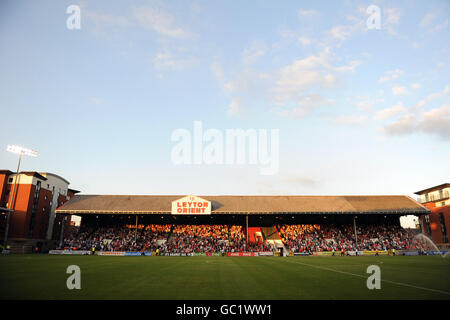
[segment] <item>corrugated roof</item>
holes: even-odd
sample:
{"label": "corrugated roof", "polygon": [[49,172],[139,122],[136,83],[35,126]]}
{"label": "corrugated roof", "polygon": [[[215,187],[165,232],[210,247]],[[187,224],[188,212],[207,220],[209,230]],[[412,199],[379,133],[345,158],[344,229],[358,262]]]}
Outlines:
{"label": "corrugated roof", "polygon": [[[417,214],[428,213],[429,210],[410,197],[401,195],[395,196],[386,196],[198,196],[212,202],[212,214],[242,213],[244,214],[285,213],[407,213],[413,213]],[[185,196],[177,195],[76,195],[72,199],[57,209],[56,213],[74,214],[95,213],[117,214],[122,213],[171,213],[171,202]]]}

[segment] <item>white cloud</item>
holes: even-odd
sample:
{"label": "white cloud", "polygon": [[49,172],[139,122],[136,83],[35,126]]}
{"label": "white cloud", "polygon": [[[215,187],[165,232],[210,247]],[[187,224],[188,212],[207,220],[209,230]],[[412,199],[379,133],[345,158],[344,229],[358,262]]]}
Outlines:
{"label": "white cloud", "polygon": [[444,89],[443,93],[446,94],[450,93],[450,85],[446,85]]}
{"label": "white cloud", "polygon": [[311,44],[312,43],[312,39],[309,38],[304,36],[300,36],[298,39],[299,43],[303,46],[307,46]]}
{"label": "white cloud", "polygon": [[89,20],[93,22],[98,27],[125,27],[130,26],[131,22],[129,18],[125,16],[120,16],[104,13],[95,12],[93,11],[85,10],[83,13],[83,17],[85,17]]}
{"label": "white cloud", "polygon": [[351,61],[349,65],[335,68],[336,71],[351,72],[355,72],[355,68],[361,64],[363,62],[359,61]]}
{"label": "white cloud", "polygon": [[365,100],[361,101],[356,104],[358,109],[360,109],[362,111],[370,111],[373,107],[373,101],[368,100]]}
{"label": "white cloud", "polygon": [[325,99],[322,95],[316,94],[310,94],[299,100],[299,105],[306,109],[314,108],[315,107],[327,105],[332,103],[335,101],[332,99]]}
{"label": "white cloud", "polygon": [[419,24],[420,27],[424,27],[428,26],[436,19],[437,15],[438,14],[432,13],[427,13],[423,18]]}
{"label": "white cloud", "polygon": [[424,113],[422,122],[419,124],[419,128],[423,131],[427,133],[435,134],[439,135],[442,139],[446,140],[450,140],[450,104],[445,104],[439,108],[433,109],[428,112]]}
{"label": "white cloud", "polygon": [[357,96],[359,97],[355,97],[359,100],[356,104],[356,107],[361,111],[371,113],[375,112],[373,110],[374,106],[382,104],[385,101],[384,98],[381,98],[373,99],[366,96],[366,97]]}
{"label": "white cloud", "polygon": [[142,7],[137,7],[133,9],[133,13],[139,24],[144,27],[156,31],[158,34],[172,38],[189,38],[193,37],[193,33],[187,29],[176,26],[173,17],[159,9],[149,6],[144,6]]}
{"label": "white cloud", "polygon": [[164,68],[168,69],[179,70],[187,68],[193,66],[197,61],[197,59],[193,57],[178,57],[169,52],[157,52],[154,57],[152,61],[156,69],[164,69]]}
{"label": "white cloud", "polygon": [[408,91],[406,87],[404,86],[393,85],[395,86],[392,89],[392,93],[397,96],[399,95],[403,95],[408,93]]}
{"label": "white cloud", "polygon": [[253,41],[250,47],[245,49],[242,53],[242,57],[244,64],[251,64],[258,60],[261,57],[265,55],[266,50],[266,46],[263,44],[259,42],[255,41]]}
{"label": "white cloud", "polygon": [[217,63],[213,63],[210,67],[212,72],[216,77],[221,85],[223,90],[228,94],[235,96],[245,97],[260,98],[268,93],[272,83],[273,83],[272,74],[263,72],[259,72],[251,68],[247,68],[237,73],[230,76],[226,73],[221,65]]}
{"label": "white cloud", "polygon": [[172,38],[190,38],[195,35],[190,30],[176,26],[173,17],[159,9],[149,6],[142,6],[132,8],[132,14],[126,16],[95,12],[86,10],[83,14],[87,19],[93,22],[96,26],[98,32],[100,27],[106,28],[117,27],[127,27],[131,25],[137,24],[145,28],[151,29],[164,36]]}
{"label": "white cloud", "polygon": [[329,35],[330,33],[331,37],[339,40],[344,40],[350,36],[352,34],[351,29],[350,27],[342,25],[337,25],[339,26],[333,26],[329,31]]}
{"label": "white cloud", "polygon": [[244,92],[248,93],[252,91],[258,91],[261,89],[266,87],[267,85],[266,83],[270,80],[270,76],[266,73],[257,72],[251,69],[246,69],[235,75],[232,79],[223,81],[223,87],[226,91],[231,92]]}
{"label": "white cloud", "polygon": [[426,97],[420,101],[419,102],[417,105],[417,107],[421,108],[423,107],[430,102],[440,97],[441,95],[441,93],[433,93],[431,94],[430,94]]}
{"label": "white cloud", "polygon": [[448,18],[447,20],[446,20],[442,23],[435,26],[429,31],[434,32],[435,32],[443,29],[447,27],[449,22]]}
{"label": "white cloud", "polygon": [[411,88],[415,90],[421,88],[421,84],[419,83],[413,83],[411,86]]}
{"label": "white cloud", "polygon": [[[159,39],[159,43],[163,44],[157,51],[152,60],[154,67],[158,69],[168,68],[173,70],[178,69],[183,69],[197,63],[197,58],[190,56],[185,56],[186,48],[176,47],[173,42],[168,41],[168,39],[187,39],[196,36],[190,30],[177,26],[174,18],[169,14],[155,7],[149,6],[142,6],[140,7],[133,7],[128,15],[117,15],[87,11],[84,13],[88,21],[92,21],[95,25],[94,32],[99,35],[109,35],[112,27],[122,27],[136,26],[153,30],[159,35],[164,37],[164,39]],[[133,41],[129,40],[130,46],[133,46]],[[159,74],[156,76],[160,77],[163,75]]]}
{"label": "white cloud", "polygon": [[401,13],[400,9],[396,8],[390,8],[385,10],[385,22],[383,26],[388,32],[389,33],[396,36],[397,32],[395,30],[395,26],[399,24],[401,15]]}
{"label": "white cloud", "polygon": [[293,118],[301,118],[309,114],[312,109],[323,106],[329,105],[335,102],[333,99],[327,99],[322,96],[318,94],[310,94],[297,99],[294,103],[296,105],[292,108],[281,107],[271,110],[276,114]]}
{"label": "white cloud", "polygon": [[379,120],[387,119],[388,118],[405,112],[408,110],[404,106],[402,102],[400,102],[388,108],[383,109],[376,112],[375,111],[374,119]]}
{"label": "white cloud", "polygon": [[422,28],[427,28],[429,32],[435,32],[443,29],[447,27],[448,26],[449,20],[447,19],[441,23],[436,24],[432,26],[436,21],[440,14],[436,13],[427,13],[418,25]]}
{"label": "white cloud", "polygon": [[210,66],[210,68],[213,73],[219,80],[223,80],[224,76],[224,72],[223,68],[219,63],[215,62],[213,62]]}
{"label": "white cloud", "polygon": [[332,122],[340,124],[351,125],[360,125],[364,123],[369,119],[367,118],[369,117],[365,116],[347,115],[343,115],[332,119]]}
{"label": "white cloud", "polygon": [[[353,60],[339,67],[333,66],[331,62],[332,54],[328,47],[315,54],[293,60],[291,63],[271,72],[259,72],[249,67],[229,77],[224,76],[224,70],[219,64],[215,63],[210,65],[211,71],[220,82],[226,92],[239,97],[249,96],[266,99],[267,102],[272,105],[271,111],[279,115],[293,117],[301,117],[309,113],[315,108],[321,106],[329,105],[335,101],[328,98],[323,92],[334,87],[339,80],[337,76],[344,72],[355,72],[356,67],[362,63],[359,61]],[[317,94],[317,90],[321,90],[321,94]]]}
{"label": "white cloud", "polygon": [[316,55],[312,55],[303,59],[298,59],[294,61],[289,65],[284,67],[278,72],[275,86],[272,91],[275,95],[274,97],[277,103],[282,104],[289,100],[304,94],[305,91],[315,86],[326,87],[330,87],[336,83],[336,77],[331,73],[333,69],[329,62],[329,53],[327,50]]}
{"label": "white cloud", "polygon": [[380,84],[381,83],[392,80],[396,79],[402,75],[403,74],[403,70],[399,69],[394,69],[396,70],[386,71],[384,75],[384,76],[379,79]]}
{"label": "white cloud", "polygon": [[314,10],[299,10],[298,13],[298,15],[300,19],[305,18],[311,18],[316,17],[319,13],[318,11]]}
{"label": "white cloud", "polygon": [[241,113],[241,103],[240,99],[236,98],[234,98],[230,104],[229,106],[228,113],[230,115],[237,115]]}
{"label": "white cloud", "polygon": [[444,88],[444,90],[440,92],[432,93],[425,97],[425,98],[418,102],[417,107],[418,108],[422,108],[426,105],[432,101],[441,97],[450,92],[450,85],[446,85]]}
{"label": "white cloud", "polygon": [[416,128],[416,119],[412,114],[408,114],[391,124],[387,125],[383,128],[385,133],[389,135],[399,135],[410,134],[414,132]]}
{"label": "white cloud", "polygon": [[367,28],[365,24],[365,17],[353,18],[355,17],[351,17],[347,20],[350,20],[351,24],[343,25],[336,25],[332,27],[328,30],[324,32],[328,37],[325,42],[330,42],[335,43],[338,47],[346,40],[358,33],[366,32]]}
{"label": "white cloud", "polygon": [[93,103],[97,105],[101,104],[102,102],[103,104],[103,99],[96,97],[91,97],[89,100]]}
{"label": "white cloud", "polygon": [[383,129],[386,134],[391,135],[402,135],[411,134],[417,132],[423,132],[429,134],[439,135],[443,140],[450,141],[450,104],[443,104],[440,108],[436,108],[422,114],[421,119],[411,114],[406,115],[397,121],[384,127]]}

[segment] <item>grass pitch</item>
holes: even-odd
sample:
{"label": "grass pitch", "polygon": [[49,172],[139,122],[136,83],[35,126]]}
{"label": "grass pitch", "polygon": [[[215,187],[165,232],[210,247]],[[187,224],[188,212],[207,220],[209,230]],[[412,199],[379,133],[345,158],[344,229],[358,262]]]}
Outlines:
{"label": "grass pitch", "polygon": [[[278,300],[321,299],[450,299],[450,258],[443,258],[439,256],[355,257],[113,257],[91,256],[15,255],[0,256],[0,299],[125,299],[178,300],[247,299],[251,300],[268,299]],[[381,290],[367,290],[366,281],[369,276],[366,272],[368,265],[378,265],[381,270]],[[67,279],[70,275],[65,272],[69,265],[78,265],[81,270],[81,290],[69,290],[66,286]]]}

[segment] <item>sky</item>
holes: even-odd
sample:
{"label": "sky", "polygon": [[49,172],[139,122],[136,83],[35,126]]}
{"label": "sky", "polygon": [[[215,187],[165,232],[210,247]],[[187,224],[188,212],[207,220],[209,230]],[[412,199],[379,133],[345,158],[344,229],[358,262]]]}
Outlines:
{"label": "sky", "polygon": [[[416,198],[413,192],[450,181],[450,2],[446,1],[180,1],[4,1],[0,3],[0,108],[3,132],[0,136],[0,168],[15,171],[18,156],[5,150],[8,144],[20,145],[38,151],[38,158],[23,158],[21,170],[56,173],[70,181],[70,187],[86,194],[172,194],[220,195],[224,194],[269,195],[408,195]],[[262,163],[175,163],[173,133],[183,128],[195,140],[195,121],[200,121],[204,132],[210,129],[224,136],[229,129],[278,131],[278,140],[265,140],[271,146],[277,143],[278,166],[273,174],[261,174]],[[79,10],[79,26],[75,12],[67,9],[75,4]]]}

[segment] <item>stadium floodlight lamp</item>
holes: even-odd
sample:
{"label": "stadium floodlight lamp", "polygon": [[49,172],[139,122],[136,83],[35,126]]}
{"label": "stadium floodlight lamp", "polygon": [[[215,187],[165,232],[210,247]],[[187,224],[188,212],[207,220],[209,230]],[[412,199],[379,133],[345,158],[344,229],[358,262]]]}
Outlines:
{"label": "stadium floodlight lamp", "polygon": [[7,147],[7,151],[18,154],[30,156],[37,157],[38,153],[37,151],[31,150],[20,146],[14,145],[8,145]]}

